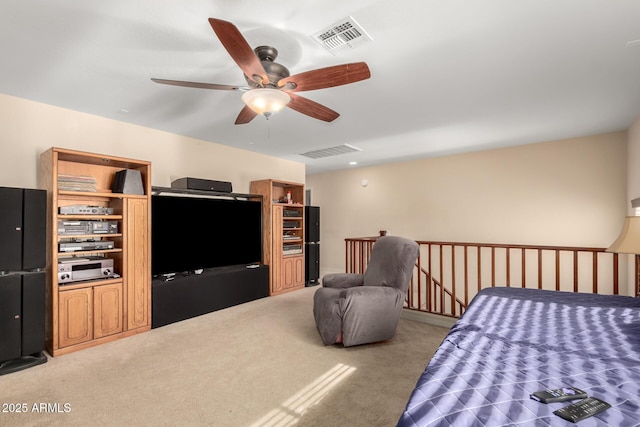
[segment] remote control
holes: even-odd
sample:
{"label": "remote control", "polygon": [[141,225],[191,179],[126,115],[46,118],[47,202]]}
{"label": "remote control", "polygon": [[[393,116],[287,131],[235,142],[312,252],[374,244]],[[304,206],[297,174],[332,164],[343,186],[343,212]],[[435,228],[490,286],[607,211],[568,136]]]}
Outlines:
{"label": "remote control", "polygon": [[604,401],[593,397],[590,397],[567,406],[555,411],[554,414],[559,416],[564,419],[575,423],[594,415],[595,415],[611,407],[611,405]]}
{"label": "remote control", "polygon": [[588,397],[587,393],[582,390],[572,387],[564,387],[560,389],[550,389],[536,392],[529,396],[533,399],[545,403],[551,403],[568,401],[572,400],[583,399]]}

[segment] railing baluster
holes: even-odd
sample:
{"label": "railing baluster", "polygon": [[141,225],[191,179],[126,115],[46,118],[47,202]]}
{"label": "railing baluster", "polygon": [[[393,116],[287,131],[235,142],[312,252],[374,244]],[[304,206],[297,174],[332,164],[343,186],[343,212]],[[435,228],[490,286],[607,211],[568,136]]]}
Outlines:
{"label": "railing baluster", "polygon": [[481,270],[482,272],[481,261],[481,256],[482,252],[480,246],[477,246],[478,258],[477,256],[478,261],[477,276],[478,274],[477,292],[480,292],[482,288],[482,277]]}
{"label": "railing baluster", "polygon": [[506,250],[506,286],[510,288],[510,248],[507,247]]}
{"label": "railing baluster", "polygon": [[440,289],[440,310],[439,310],[441,314],[444,314],[444,288],[443,265],[443,245],[439,245],[439,273],[440,279],[439,277]]}
{"label": "railing baluster", "polygon": [[417,276],[418,298],[418,307],[420,308],[422,305],[421,298],[422,294],[421,277],[421,251],[419,251],[418,255],[417,264],[418,272]]}
{"label": "railing baluster", "polygon": [[495,248],[493,245],[491,248],[491,286],[494,287],[495,287]]}
{"label": "railing baluster", "polygon": [[452,315],[456,317],[456,307],[455,303],[456,303],[455,297],[456,293],[456,283],[455,276],[456,278],[455,269],[455,246],[451,244],[451,268],[452,272],[451,283],[451,305]]}
{"label": "railing baluster", "polygon": [[555,270],[556,286],[556,290],[560,290],[560,263],[559,250],[555,249]]}
{"label": "railing baluster", "polygon": [[433,293],[432,291],[433,281],[432,270],[431,253],[431,244],[427,244],[428,252],[428,266],[427,277],[428,279],[427,284],[429,291],[427,296],[428,302],[429,312],[434,312],[434,305],[433,307],[434,302],[432,297]]}
{"label": "railing baluster", "polygon": [[[618,259],[618,254],[614,252],[613,257],[613,262],[614,266],[613,273],[614,295],[618,293],[618,264],[619,266]],[[636,273],[637,271],[637,264],[636,266]]]}
{"label": "railing baluster", "polygon": [[539,248],[537,251],[538,257],[538,289],[542,289],[542,252]]}
{"label": "railing baluster", "polygon": [[578,292],[578,254],[577,252],[573,252],[573,262],[574,278],[573,283],[573,292]]}
{"label": "railing baluster", "polygon": [[521,270],[521,286],[526,289],[526,250],[523,248],[521,248],[521,263],[522,261]]}
{"label": "railing baluster", "polygon": [[598,254],[597,252],[593,252],[592,257],[592,274],[593,276],[592,281],[593,285],[592,292],[597,294],[598,290]]}
{"label": "railing baluster", "polygon": [[[468,246],[465,245],[464,248],[464,306],[468,306],[469,301],[468,296],[469,298],[468,291],[469,286],[468,281]],[[461,308],[461,313],[462,311],[462,306]]]}

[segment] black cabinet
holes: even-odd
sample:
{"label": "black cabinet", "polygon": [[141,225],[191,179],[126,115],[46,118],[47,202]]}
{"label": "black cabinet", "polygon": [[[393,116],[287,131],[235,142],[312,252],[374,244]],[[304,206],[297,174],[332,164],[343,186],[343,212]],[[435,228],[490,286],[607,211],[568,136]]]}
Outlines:
{"label": "black cabinet", "polygon": [[183,275],[177,274],[173,280],[167,281],[155,278],[152,282],[152,328],[155,328],[232,306],[269,296],[269,266],[261,265],[256,267],[234,266],[205,270],[200,274]]}
{"label": "black cabinet", "polygon": [[42,190],[0,187],[0,376],[46,362],[46,357],[43,353],[45,346],[45,297],[46,275],[43,270],[45,266],[46,236],[46,192]]}

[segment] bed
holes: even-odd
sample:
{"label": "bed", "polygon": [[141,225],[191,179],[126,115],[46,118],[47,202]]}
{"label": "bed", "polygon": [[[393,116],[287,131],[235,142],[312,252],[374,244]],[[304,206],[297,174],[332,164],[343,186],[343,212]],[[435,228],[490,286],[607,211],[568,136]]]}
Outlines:
{"label": "bed", "polygon": [[640,298],[514,288],[488,288],[478,293],[445,338],[419,379],[399,420],[398,426],[485,426],[490,427],[510,425],[565,426],[573,424],[552,413],[572,402],[546,404],[530,399],[535,391],[573,386],[609,403],[612,407],[596,415],[579,422],[579,426],[640,426]]}

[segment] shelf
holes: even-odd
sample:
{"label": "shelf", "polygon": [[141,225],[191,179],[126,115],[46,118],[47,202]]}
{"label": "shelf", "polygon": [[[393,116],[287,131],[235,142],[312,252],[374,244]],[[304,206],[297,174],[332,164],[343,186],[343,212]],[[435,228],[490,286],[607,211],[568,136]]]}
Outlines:
{"label": "shelf", "polygon": [[116,278],[100,279],[95,279],[77,282],[72,282],[68,284],[62,284],[58,285],[60,292],[77,289],[89,288],[92,287],[113,284],[122,283],[123,279],[120,277]]}
{"label": "shelf", "polygon": [[290,207],[299,208],[303,208],[304,206],[303,204],[297,203],[289,203],[277,202],[273,202],[273,205],[283,206]]}
{"label": "shelf", "polygon": [[121,215],[64,215],[60,214],[56,216],[58,219],[75,220],[120,220],[124,217]]}
{"label": "shelf", "polygon": [[134,198],[145,199],[148,197],[145,195],[130,194],[107,192],[86,192],[76,191],[58,190],[58,196],[70,196],[84,198],[93,198],[97,197],[114,198]]}
{"label": "shelf", "polygon": [[58,252],[58,257],[70,257],[78,255],[102,254],[111,253],[117,253],[122,252],[122,248],[115,248],[113,249],[103,249],[84,251],[62,252]]}
{"label": "shelf", "polygon": [[99,234],[77,235],[57,235],[58,239],[93,239],[107,237],[122,237],[122,233],[118,233],[116,234]]}

